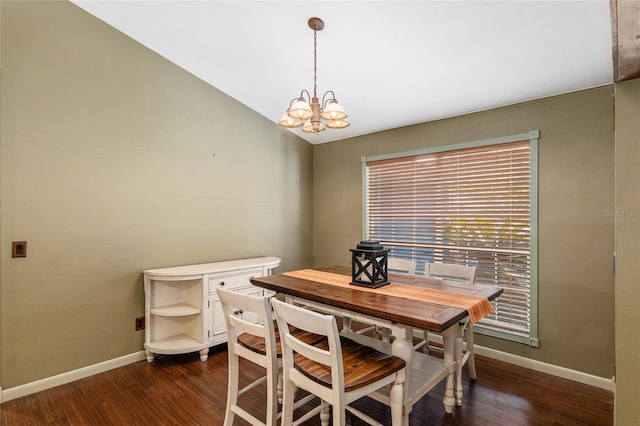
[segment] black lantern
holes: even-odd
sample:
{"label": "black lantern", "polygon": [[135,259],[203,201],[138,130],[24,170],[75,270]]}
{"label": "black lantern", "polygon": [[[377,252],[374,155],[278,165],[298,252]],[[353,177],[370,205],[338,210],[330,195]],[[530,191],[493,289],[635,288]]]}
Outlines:
{"label": "black lantern", "polygon": [[351,284],[372,288],[377,288],[389,284],[387,261],[389,249],[385,249],[378,241],[362,241],[358,244],[356,249],[349,249],[352,253],[352,280]]}

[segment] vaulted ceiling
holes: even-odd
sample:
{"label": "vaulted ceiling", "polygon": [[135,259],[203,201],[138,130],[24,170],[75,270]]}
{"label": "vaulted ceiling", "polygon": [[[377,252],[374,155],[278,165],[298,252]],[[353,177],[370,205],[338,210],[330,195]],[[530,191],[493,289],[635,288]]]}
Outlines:
{"label": "vaulted ceiling", "polygon": [[352,126],[341,130],[330,129],[317,134],[306,134],[297,129],[291,130],[313,144],[322,143],[608,84],[613,83],[611,6],[608,0],[537,1],[504,0],[438,1],[153,1],[72,0],[77,5],[277,124],[292,99],[303,89],[313,92],[313,32],[306,23],[313,15],[324,19],[325,29],[318,32],[317,75],[318,95],[332,89],[348,114]]}

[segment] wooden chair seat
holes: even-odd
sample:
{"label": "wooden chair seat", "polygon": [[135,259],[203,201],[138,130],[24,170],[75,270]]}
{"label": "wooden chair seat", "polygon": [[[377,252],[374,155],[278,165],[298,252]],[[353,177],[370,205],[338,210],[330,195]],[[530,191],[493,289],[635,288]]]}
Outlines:
{"label": "wooden chair seat", "polygon": [[[266,343],[265,339],[258,336],[247,333],[242,333],[237,336],[238,343],[248,349],[262,355],[266,355]],[[291,330],[291,334],[300,340],[308,344],[312,345],[322,340],[325,337],[292,327]],[[282,358],[282,349],[279,330],[275,324],[275,319],[274,324],[276,347],[276,354],[278,358]]]}
{"label": "wooden chair seat", "polygon": [[[400,358],[380,352],[370,347],[357,343],[350,339],[340,336],[344,373],[344,385],[346,393],[368,385],[399,371],[405,367],[405,362]],[[296,368],[310,379],[326,387],[332,387],[331,370],[330,366],[324,365],[311,360],[300,355],[296,355],[294,361]],[[329,350],[328,339],[312,344],[319,349]]]}

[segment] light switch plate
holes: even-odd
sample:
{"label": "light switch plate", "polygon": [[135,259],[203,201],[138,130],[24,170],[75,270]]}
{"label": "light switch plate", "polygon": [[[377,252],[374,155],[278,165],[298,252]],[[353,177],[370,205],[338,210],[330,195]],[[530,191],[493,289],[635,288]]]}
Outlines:
{"label": "light switch plate", "polygon": [[12,242],[12,258],[16,258],[25,257],[27,256],[27,242],[25,241],[16,241]]}

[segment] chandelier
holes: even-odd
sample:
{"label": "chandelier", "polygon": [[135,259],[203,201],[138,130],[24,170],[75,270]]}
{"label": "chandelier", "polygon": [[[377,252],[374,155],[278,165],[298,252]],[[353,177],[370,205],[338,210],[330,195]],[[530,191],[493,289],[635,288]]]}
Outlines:
{"label": "chandelier", "polygon": [[308,26],[314,31],[314,77],[313,98],[305,88],[301,91],[300,96],[292,99],[286,112],[281,119],[279,123],[282,127],[293,128],[302,126],[302,131],[310,133],[316,133],[326,130],[322,120],[326,120],[326,127],[337,129],[346,128],[351,124],[346,120],[347,116],[344,110],[337,102],[334,92],[330,90],[325,92],[320,103],[317,94],[317,32],[324,28],[324,22],[319,18],[313,17],[308,20]]}

